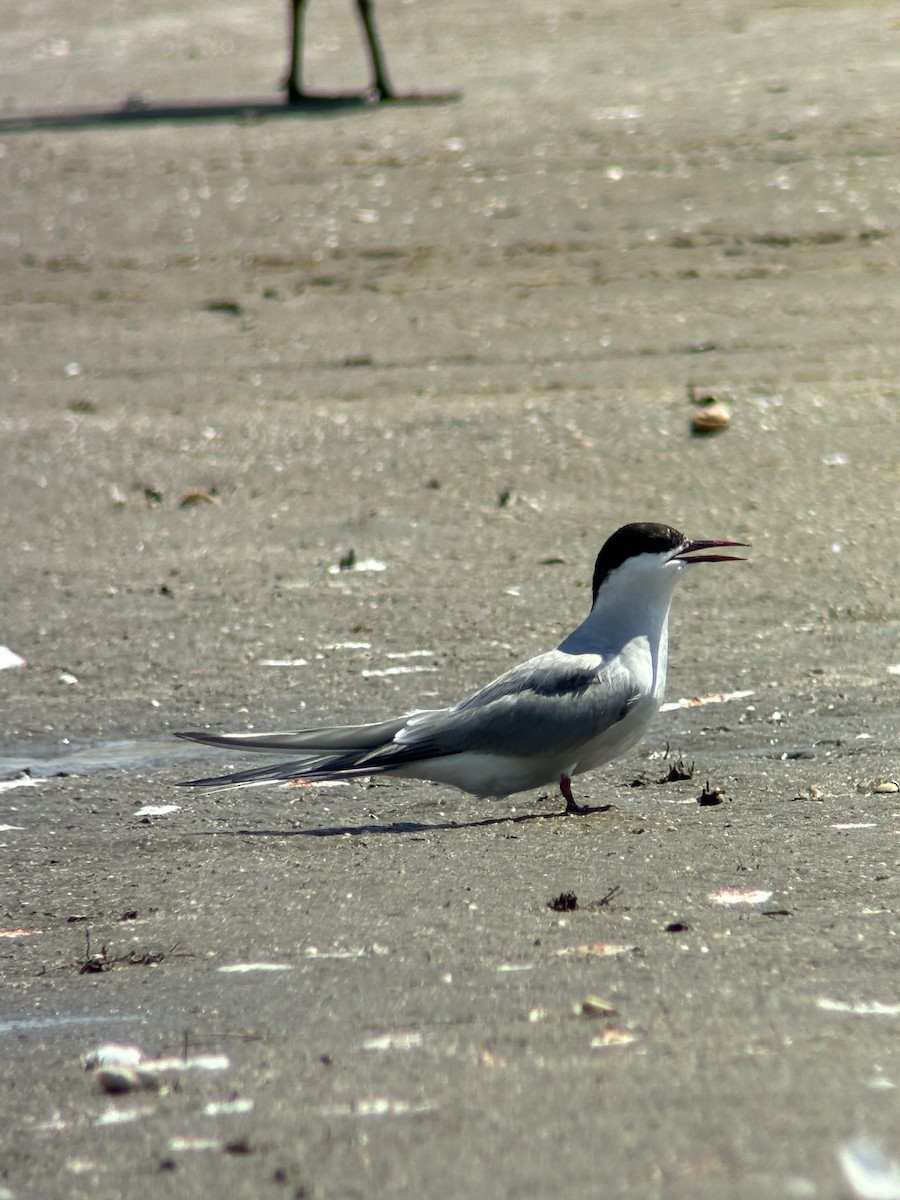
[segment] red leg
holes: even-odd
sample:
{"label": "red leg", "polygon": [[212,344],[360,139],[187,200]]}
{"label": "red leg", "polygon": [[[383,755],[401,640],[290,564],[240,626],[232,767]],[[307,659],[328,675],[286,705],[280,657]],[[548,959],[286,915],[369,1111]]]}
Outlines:
{"label": "red leg", "polygon": [[588,811],[587,807],[577,804],[573,796],[570,777],[562,773],[559,784],[560,790],[566,802],[566,812],[572,814],[582,814]]}

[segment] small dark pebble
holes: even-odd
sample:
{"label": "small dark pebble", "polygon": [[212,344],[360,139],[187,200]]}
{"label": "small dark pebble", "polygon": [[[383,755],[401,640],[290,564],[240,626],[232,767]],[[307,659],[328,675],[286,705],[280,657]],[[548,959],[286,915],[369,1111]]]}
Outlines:
{"label": "small dark pebble", "polygon": [[224,1144],[223,1151],[228,1154],[237,1155],[243,1155],[251,1153],[251,1148],[246,1138],[237,1138]]}
{"label": "small dark pebble", "polygon": [[178,1165],[174,1159],[168,1158],[160,1161],[159,1168],[162,1171],[174,1171]]}
{"label": "small dark pebble", "polygon": [[665,932],[670,933],[686,932],[691,931],[692,926],[686,922],[674,921],[665,926]]}
{"label": "small dark pebble", "polygon": [[235,300],[228,298],[218,298],[207,301],[204,306],[206,311],[222,313],[234,316],[239,316],[243,313],[243,309],[240,303]]}

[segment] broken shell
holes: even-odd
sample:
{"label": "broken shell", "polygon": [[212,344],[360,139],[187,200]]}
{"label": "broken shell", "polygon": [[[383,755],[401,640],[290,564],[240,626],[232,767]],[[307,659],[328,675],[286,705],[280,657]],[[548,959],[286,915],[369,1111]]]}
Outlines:
{"label": "broken shell", "polygon": [[556,955],[575,958],[607,957],[634,952],[637,948],[633,945],[604,942],[594,942],[556,949]]}
{"label": "broken shell", "polygon": [[136,1067],[144,1057],[141,1049],[135,1045],[115,1043],[106,1043],[84,1056],[82,1060],[86,1070],[109,1066],[128,1067]]}
{"label": "broken shell", "polygon": [[891,780],[885,780],[875,784],[873,791],[877,794],[891,794],[900,792],[900,785],[897,781]]}
{"label": "broken shell", "polygon": [[691,416],[691,429],[694,434],[702,436],[720,432],[729,427],[731,420],[730,412],[723,404],[716,402],[702,406]]}
{"label": "broken shell", "polygon": [[179,507],[184,508],[198,503],[219,504],[222,503],[215,494],[202,489],[194,489],[184,494],[179,501]]}
{"label": "broken shell", "polygon": [[636,1036],[632,1031],[611,1026],[605,1027],[603,1031],[592,1039],[591,1048],[599,1048],[631,1044],[636,1040]]}
{"label": "broken shell", "polygon": [[592,995],[585,998],[575,1009],[576,1014],[591,1018],[618,1015],[618,1011],[614,1005],[600,997]]}

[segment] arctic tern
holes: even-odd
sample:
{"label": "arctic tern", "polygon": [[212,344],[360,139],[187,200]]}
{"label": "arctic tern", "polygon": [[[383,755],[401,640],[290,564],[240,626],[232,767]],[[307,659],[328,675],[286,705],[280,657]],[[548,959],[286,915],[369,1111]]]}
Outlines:
{"label": "arctic tern", "polygon": [[619,528],[602,546],[594,566],[591,609],[585,620],[555,648],[516,666],[450,708],[421,711],[370,724],[316,728],[293,732],[219,735],[197,730],[175,735],[207,745],[291,756],[289,761],[215,777],[187,781],[179,786],[234,786],[272,782],[313,782],[377,775],[424,779],[451,785],[481,797],[500,797],[553,784],[558,785],[569,813],[586,812],[572,797],[571,778],[617,758],[640,740],[664,698],[668,652],[668,617],[676,583],[685,568],[704,562],[744,561],[716,551],[747,544],[728,540],[690,540],[669,525],[636,522]]}

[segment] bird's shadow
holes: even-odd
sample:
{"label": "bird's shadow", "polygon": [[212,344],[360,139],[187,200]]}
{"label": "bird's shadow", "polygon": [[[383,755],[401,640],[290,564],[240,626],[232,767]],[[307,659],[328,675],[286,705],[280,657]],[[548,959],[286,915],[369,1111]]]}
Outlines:
{"label": "bird's shadow", "polygon": [[523,824],[529,822],[553,820],[574,816],[579,817],[605,813],[614,810],[614,804],[584,806],[576,814],[561,810],[482,818],[470,821],[449,821],[430,823],[407,821],[397,821],[386,824],[324,826],[310,829],[278,830],[245,829],[200,831],[196,836],[283,837],[338,837],[348,835],[354,836],[393,835],[453,831],[486,827]]}
{"label": "bird's shadow", "polygon": [[31,111],[0,116],[0,133],[25,132],[52,129],[72,129],[175,122],[208,122],[226,120],[252,121],[276,118],[327,118],[355,112],[373,112],[387,105],[437,105],[459,100],[461,93],[453,91],[407,92],[376,100],[367,92],[324,92],[307,95],[291,102],[270,98],[239,98],[183,100],[153,102],[137,96],[127,98],[117,107],[89,106]]}

